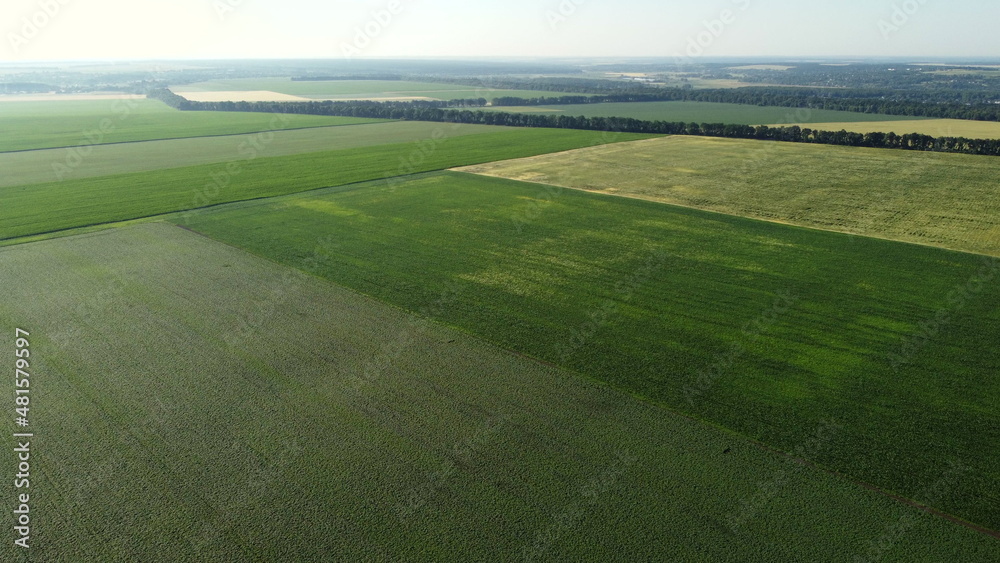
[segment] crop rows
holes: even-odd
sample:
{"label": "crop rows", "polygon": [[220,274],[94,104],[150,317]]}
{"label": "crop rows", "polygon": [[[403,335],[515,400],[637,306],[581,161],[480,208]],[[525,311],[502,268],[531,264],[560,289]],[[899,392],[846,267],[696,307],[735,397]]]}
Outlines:
{"label": "crop rows", "polygon": [[[451,285],[463,298],[431,316],[519,352],[553,362],[635,394],[729,428],[784,451],[795,452],[822,419],[837,419],[847,428],[837,440],[808,456],[812,461],[899,494],[916,498],[954,462],[972,468],[951,494],[933,501],[935,506],[985,526],[1000,529],[997,414],[998,381],[980,376],[1000,364],[999,265],[982,257],[874,239],[797,228],[646,202],[462,174],[444,173],[413,180],[396,190],[377,185],[243,205],[196,214],[186,223],[195,230],[416,312]],[[303,263],[303,247],[319,236],[337,243],[322,266]]]}

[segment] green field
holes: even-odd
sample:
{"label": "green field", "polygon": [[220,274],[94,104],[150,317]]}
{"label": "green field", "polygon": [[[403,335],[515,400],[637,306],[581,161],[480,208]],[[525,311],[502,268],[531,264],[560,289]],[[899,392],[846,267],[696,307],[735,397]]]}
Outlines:
{"label": "green field", "polygon": [[996,178],[1000,175],[1000,160],[994,157],[727,139],[678,136],[473,167],[466,171],[652,200],[754,218],[1000,256],[1000,200],[997,196]]}
{"label": "green field", "polygon": [[[835,419],[845,427],[838,437],[806,456],[819,464],[993,529],[1000,529],[1000,428],[995,423],[1000,407],[1000,380],[984,376],[1000,364],[1000,289],[996,262],[969,254],[787,226],[648,202],[457,173],[437,173],[394,187],[377,183],[201,211],[182,222],[199,232],[292,266],[306,268],[332,281],[412,311],[420,311],[510,349],[563,366],[594,379],[723,426],[786,452],[801,451],[822,419]],[[945,493],[931,492],[954,462],[969,469]],[[334,242],[322,264],[310,264],[307,258],[317,239]],[[461,296],[447,307],[425,310],[449,286]],[[932,338],[922,338],[928,321],[937,322]]]}
{"label": "green field", "polygon": [[165,140],[88,147],[85,157],[77,148],[0,153],[0,168],[6,171],[0,179],[0,187],[163,169],[222,162],[242,161],[252,157],[273,157],[378,145],[382,144],[425,141],[445,131],[450,138],[492,132],[511,132],[515,129],[475,125],[447,125],[425,122],[385,122],[369,124],[311,128],[272,132],[268,131],[243,135]]}
{"label": "green field", "polygon": [[[506,561],[581,560],[734,561],[997,561],[996,541],[749,444],[744,440],[508,352],[288,268],[168,225],[158,224],[0,249],[0,281],[7,296],[0,304],[0,324],[30,331],[32,431],[30,463],[32,536],[30,553],[3,542],[0,555],[3,561]],[[338,261],[337,240],[302,245],[318,259]],[[2,437],[5,467],[15,467],[12,437]],[[453,300],[436,294],[425,305],[448,308]],[[0,353],[13,358],[13,339],[5,338]],[[9,516],[14,509],[12,493],[0,503]],[[813,441],[838,435],[819,431]]]}
{"label": "green field", "polygon": [[370,180],[385,179],[415,172],[421,172],[584,147],[606,142],[648,138],[642,135],[610,135],[593,132],[564,130],[517,129],[459,137],[449,137],[449,131],[466,127],[458,124],[441,124],[438,132],[420,142],[391,144],[277,157],[261,157],[222,164],[202,165],[0,188],[4,203],[0,211],[0,240],[149,216],[235,201],[273,196]]}
{"label": "green field", "polygon": [[175,86],[170,89],[182,95],[186,92],[268,91],[314,99],[340,99],[424,97],[439,100],[494,98],[500,96],[530,97],[547,96],[562,96],[568,93],[545,91],[504,90],[488,88],[478,88],[456,84],[401,81],[355,80],[313,81],[293,81],[288,78],[267,78],[263,79],[242,79],[220,80]]}
{"label": "green field", "polygon": [[[723,139],[233,112],[178,112],[155,100],[0,102],[0,199],[0,324],[32,331],[33,420],[40,439],[32,456],[36,547],[28,556],[0,546],[2,561],[217,560],[222,561],[335,560],[1000,561],[997,539],[907,505],[916,502],[992,530],[1000,530],[1000,381],[988,376],[1000,363],[1000,261],[953,250],[1000,256],[1000,199],[995,197],[995,158]],[[724,104],[673,102],[486,109],[560,112],[696,122],[761,123],[986,137],[996,124]],[[456,85],[387,81],[298,82],[262,79],[194,84],[191,91],[273,91],[314,99],[536,97],[554,92],[480,91]]]}
{"label": "green field", "polygon": [[4,134],[0,138],[0,152],[138,141],[247,133],[277,129],[290,129],[308,127],[370,123],[380,121],[369,119],[300,115],[284,115],[277,117],[273,114],[230,112],[182,112],[169,107],[159,101],[146,99],[124,100],[49,101],[39,102],[26,101],[0,102],[0,125]]}
{"label": "green field", "polygon": [[[706,102],[638,102],[634,103],[611,103],[519,107],[500,107],[486,108],[494,111],[540,113],[552,115],[564,115],[594,117],[622,117],[653,121],[740,124],[750,125],[767,124],[801,124],[831,122],[854,122],[915,121],[921,118],[827,110],[817,110]],[[540,97],[540,93],[532,96],[521,96],[526,98]]]}

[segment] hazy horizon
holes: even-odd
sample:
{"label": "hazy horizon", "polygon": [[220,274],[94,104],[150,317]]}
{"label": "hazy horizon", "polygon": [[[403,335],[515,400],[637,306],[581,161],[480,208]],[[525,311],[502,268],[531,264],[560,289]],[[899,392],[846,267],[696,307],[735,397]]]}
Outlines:
{"label": "hazy horizon", "polygon": [[497,6],[442,0],[363,0],[322,3],[315,0],[180,0],[170,2],[106,0],[78,3],[74,0],[9,0],[1,9],[4,37],[1,62],[150,60],[422,58],[565,59],[664,58],[709,60],[716,58],[885,59],[969,60],[1000,57],[1000,39],[991,28],[1000,15],[1000,5],[977,1],[956,5],[925,0],[792,2],[788,0],[718,0],[707,2],[564,0],[513,0]]}

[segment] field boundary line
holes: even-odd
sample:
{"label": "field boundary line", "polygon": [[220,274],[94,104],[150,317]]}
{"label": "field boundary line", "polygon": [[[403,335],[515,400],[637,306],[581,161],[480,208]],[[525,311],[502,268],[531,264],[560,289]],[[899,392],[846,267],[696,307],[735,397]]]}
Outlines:
{"label": "field boundary line", "polygon": [[[155,222],[159,218],[165,218],[175,215],[206,210],[223,206],[254,203],[261,204],[268,200],[299,196],[315,192],[327,190],[337,190],[344,188],[356,189],[365,184],[382,184],[385,179],[370,179],[333,186],[325,186],[292,193],[256,197],[232,201],[220,202],[196,208],[183,209],[113,221],[100,222],[40,232],[12,237],[0,238],[0,249],[64,237],[96,233],[111,229],[128,227],[133,223],[139,224]],[[416,178],[422,176],[442,173],[447,169],[438,169],[399,176],[395,178]],[[107,227],[96,231],[91,230],[99,227]],[[15,242],[22,239],[29,239],[22,242]]]}
{"label": "field boundary line", "polygon": [[864,488],[895,501],[983,534],[1000,540],[1000,531],[979,525],[931,506],[827,467],[807,459],[768,445],[720,424],[686,413],[674,407],[635,392],[566,367],[505,346],[470,331],[435,318],[424,316],[351,287],[340,284],[319,275],[273,259],[217,239],[186,226],[168,223],[191,233],[228,246],[284,268],[290,268],[322,282],[351,292],[436,325],[454,331],[502,352],[548,367],[598,388],[630,397],[647,406],[716,430],[788,460],[829,475],[858,487]]}
{"label": "field boundary line", "polygon": [[[626,395],[646,404],[678,417],[715,429],[758,448],[809,468],[815,471],[825,473],[847,483],[866,489],[904,505],[914,508],[987,536],[1000,540],[1000,531],[985,527],[894,492],[853,477],[848,474],[831,469],[812,461],[763,443],[728,427],[684,412],[664,403],[610,383],[596,379],[568,368],[513,350],[508,350],[491,341],[472,335],[496,347],[510,352],[520,357],[573,374],[577,377],[601,387]],[[466,331],[458,329],[468,335]]]}
{"label": "field boundary line", "polygon": [[22,153],[36,152],[84,147],[94,147],[149,143],[153,142],[200,139],[223,138],[270,132],[275,133],[286,131],[297,131],[315,129],[334,128],[356,126],[377,125],[387,123],[395,123],[405,121],[385,119],[366,123],[357,123],[337,125],[324,125],[300,127],[283,129],[267,129],[236,133],[218,134],[198,136],[171,137],[156,139],[149,139],[130,141],[123,141],[89,144],[65,145],[63,146],[5,151],[0,151],[0,155]]}
{"label": "field boundary line", "polygon": [[[176,228],[207,240],[230,248],[283,269],[292,270],[317,283],[338,288],[453,332],[480,343],[501,353],[524,359],[555,370],[564,375],[597,388],[631,398],[649,408],[708,427],[765,451],[885,497],[979,533],[1000,540],[1000,530],[994,530],[977,524],[883,488],[766,444],[725,426],[684,412],[672,406],[639,393],[523,352],[512,349],[458,326],[453,325],[442,320],[422,315],[358,290],[289,264],[283,263],[227,242],[219,240],[186,226],[164,220],[157,222],[168,228]],[[111,234],[110,228],[94,232],[82,233],[75,236],[102,236]],[[440,171],[431,171],[411,176],[440,174]],[[353,185],[377,182],[377,180],[356,183]],[[288,194],[280,197],[293,197],[300,194]],[[222,206],[246,202],[231,202]],[[257,198],[254,202],[271,198]],[[142,229],[144,225],[130,225]],[[150,222],[146,226],[156,223]]]}
{"label": "field boundary line", "polygon": [[[448,172],[471,175],[552,187],[566,189],[589,194],[616,198],[629,199],[696,211],[761,222],[814,231],[840,234],[849,236],[890,242],[977,256],[983,256],[995,258],[1000,257],[1000,249],[994,254],[988,254],[923,243],[895,239],[867,234],[861,234],[848,231],[807,226],[783,221],[735,214],[682,204],[660,201],[650,198],[633,195],[609,193],[590,189],[555,184],[534,180],[515,179],[493,174],[464,171],[460,168],[470,168],[482,165],[469,165],[469,166],[447,169]],[[655,139],[645,139],[637,142],[649,141]],[[522,160],[526,159],[508,159],[507,161]],[[587,149],[572,149],[568,152]],[[545,155],[540,155],[532,158],[538,158]]]}
{"label": "field boundary line", "polygon": [[746,439],[752,443],[763,449],[780,455],[795,462],[826,473],[874,492],[903,504],[947,520],[980,533],[1000,540],[1000,531],[985,527],[963,519],[959,517],[886,489],[877,486],[862,480],[856,479],[847,474],[831,469],[811,461],[777,449],[747,437]]}
{"label": "field boundary line", "polygon": [[817,463],[771,446],[724,426],[681,411],[671,406],[605,381],[600,380],[564,366],[504,346],[465,329],[434,318],[424,316],[350,287],[342,285],[321,276],[252,252],[248,250],[214,238],[189,227],[170,223],[172,225],[214,242],[223,244],[284,268],[290,268],[322,282],[348,291],[449,330],[454,331],[494,349],[556,370],[568,376],[587,383],[599,389],[603,389],[629,397],[647,406],[716,430],[734,437],[758,448],[809,468],[871,491],[900,503],[980,533],[1000,540],[1000,531],[984,527],[933,507],[827,467]]}
{"label": "field boundary line", "polygon": [[[469,173],[464,171],[462,169],[498,163],[520,161],[527,161],[555,155],[562,155],[570,153],[593,150],[603,147],[622,145],[632,143],[649,143],[679,137],[683,137],[682,135],[662,134],[648,134],[653,136],[649,138],[627,141],[613,141],[605,143],[601,143],[590,146],[559,151],[521,158],[505,159],[479,164],[466,165],[445,169],[449,171]],[[571,131],[588,131],[584,129],[567,129]],[[470,173],[481,176],[492,176],[487,174]],[[551,185],[541,182],[528,182],[546,185]]]}
{"label": "field boundary line", "polygon": [[[431,170],[391,177],[395,179],[411,179],[433,174],[452,173],[493,178],[510,181],[561,188],[602,197],[627,199],[747,220],[780,225],[788,227],[882,241],[974,256],[982,256],[994,258],[1000,257],[1000,251],[995,254],[986,254],[934,245],[893,239],[844,231],[799,225],[780,221],[739,215],[679,204],[664,202],[636,196],[609,193],[530,180],[518,180],[495,175],[462,171],[461,168],[474,167],[489,163]],[[124,227],[133,222],[144,222],[181,213],[195,212],[229,205],[244,204],[274,199],[301,196],[319,191],[353,187],[360,187],[365,184],[384,182],[385,178],[364,180],[333,186],[325,186],[292,193],[258,197],[212,204],[200,207],[166,212],[120,220],[88,224],[12,237],[0,238],[0,248],[57,238],[59,233],[68,233],[64,236],[74,236],[71,232],[79,230],[84,234],[85,230],[103,226],[114,229],[116,224]],[[558,154],[597,147],[587,147],[583,149],[573,149],[524,158],[538,158],[552,154]],[[654,138],[630,142],[644,142],[658,140]],[[19,243],[18,239],[30,239]]]}

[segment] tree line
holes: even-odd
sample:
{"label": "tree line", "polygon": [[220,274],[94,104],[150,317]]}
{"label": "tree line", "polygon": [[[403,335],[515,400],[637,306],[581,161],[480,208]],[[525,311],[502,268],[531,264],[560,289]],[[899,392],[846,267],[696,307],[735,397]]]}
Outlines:
{"label": "tree line", "polygon": [[794,125],[774,127],[715,123],[693,123],[639,120],[628,118],[509,113],[493,111],[451,109],[437,105],[444,102],[365,102],[361,101],[339,102],[328,101],[304,102],[192,102],[166,89],[149,92],[149,97],[161,100],[175,108],[187,111],[237,111],[321,115],[522,127],[556,128],[671,135],[689,135],[835,145],[1000,156],[1000,139],[973,139],[962,137],[937,137],[914,133],[900,135],[893,133],[859,133],[844,131],[824,131]]}
{"label": "tree line", "polygon": [[[481,90],[481,95],[476,99],[435,102],[437,107],[481,107],[490,103],[496,107],[673,101],[691,101],[853,112],[858,113],[987,121],[1000,121],[1000,99],[995,91],[958,91],[943,89],[885,89],[790,87],[749,87],[726,89],[667,88],[617,80],[564,77],[525,78],[498,76],[476,78],[433,75],[413,75],[392,73],[362,75],[326,76],[300,76],[293,79],[298,81],[348,79],[411,80],[466,85]],[[502,95],[502,90],[525,90],[565,92],[565,96],[514,97]]]}
{"label": "tree line", "polygon": [[985,121],[1000,121],[1000,104],[984,102],[970,103],[921,101],[913,100],[866,97],[840,97],[843,93],[818,95],[799,89],[750,88],[711,90],[665,89],[652,92],[648,89],[624,93],[587,96],[576,95],[570,96],[528,98],[501,96],[493,100],[493,106],[526,106],[629,102],[690,101],[827,110],[921,117],[946,118]]}
{"label": "tree line", "polygon": [[797,63],[782,66],[783,70],[763,68],[735,69],[728,65],[715,64],[707,65],[710,69],[705,75],[720,78],[737,79],[742,82],[772,85],[806,86],[901,91],[913,93],[928,93],[943,94],[948,91],[953,97],[963,92],[986,93],[995,98],[1000,87],[1000,78],[988,67],[915,65],[909,64],[854,64],[842,66],[833,66],[821,63]]}
{"label": "tree line", "polygon": [[1000,99],[995,90],[957,91],[941,87],[930,89],[773,87],[749,87],[726,89],[667,88],[617,80],[562,77],[547,77],[531,79],[512,77],[488,77],[482,78],[425,76],[420,80],[468,85],[486,90],[527,90],[564,92],[577,95],[525,98],[499,95],[492,100],[494,106],[508,106],[557,105],[616,102],[693,101],[846,111],[864,113],[987,121],[1000,121]]}

